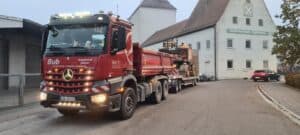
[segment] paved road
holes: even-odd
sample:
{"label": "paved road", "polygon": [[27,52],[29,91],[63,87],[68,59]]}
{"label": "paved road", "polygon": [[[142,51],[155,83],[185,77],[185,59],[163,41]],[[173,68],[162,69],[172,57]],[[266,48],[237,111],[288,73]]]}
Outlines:
{"label": "paved road", "polygon": [[201,83],[198,87],[192,88],[188,88],[179,94],[170,96],[168,101],[164,102],[159,105],[141,105],[132,119],[125,121],[119,121],[112,119],[106,118],[102,115],[96,115],[84,113],[75,118],[66,118],[62,117],[52,109],[43,109],[37,105],[18,110],[0,113],[0,134],[3,135],[90,135],[96,135],[100,134],[105,135],[193,135],[283,135],[300,135],[300,127],[294,124],[279,112],[274,109],[262,99],[256,90],[256,83],[242,80],[231,80],[229,81],[223,81],[208,83]]}

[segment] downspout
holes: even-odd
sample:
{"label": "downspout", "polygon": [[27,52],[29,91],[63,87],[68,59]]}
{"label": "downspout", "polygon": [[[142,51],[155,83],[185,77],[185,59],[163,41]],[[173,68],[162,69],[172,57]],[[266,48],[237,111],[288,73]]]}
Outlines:
{"label": "downspout", "polygon": [[216,82],[218,80],[217,67],[217,32],[216,28],[217,30],[217,26],[215,23],[214,28],[214,64],[215,78]]}

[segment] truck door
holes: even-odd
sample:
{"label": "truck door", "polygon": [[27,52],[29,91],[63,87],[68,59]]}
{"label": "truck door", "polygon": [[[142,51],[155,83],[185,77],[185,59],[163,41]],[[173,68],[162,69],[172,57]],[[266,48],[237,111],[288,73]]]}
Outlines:
{"label": "truck door", "polygon": [[125,62],[126,58],[126,30],[125,28],[120,26],[121,27],[115,28],[113,28],[112,33],[112,42],[110,51],[112,60],[112,70],[111,77],[118,77],[123,75],[127,65]]}

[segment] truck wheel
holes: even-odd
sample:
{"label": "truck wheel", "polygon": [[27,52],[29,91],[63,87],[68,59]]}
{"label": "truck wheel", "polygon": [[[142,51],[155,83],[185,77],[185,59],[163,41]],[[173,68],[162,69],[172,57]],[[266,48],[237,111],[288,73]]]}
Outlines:
{"label": "truck wheel", "polygon": [[162,95],[163,93],[162,100],[166,100],[169,93],[169,86],[168,81],[163,81],[163,91]]}
{"label": "truck wheel", "polygon": [[137,102],[136,97],[136,93],[135,95],[134,89],[130,88],[126,88],[125,92],[122,97],[121,106],[121,108],[119,112],[118,113],[119,117],[123,120],[124,120],[128,119],[132,117],[135,111]]}
{"label": "truck wheel", "polygon": [[162,83],[158,82],[156,84],[156,90],[153,94],[152,92],[151,99],[152,103],[157,104],[159,104],[161,102],[162,98],[163,89],[161,84]]}
{"label": "truck wheel", "polygon": [[75,110],[65,109],[58,109],[58,112],[64,116],[74,116],[78,114],[79,112],[79,110]]}

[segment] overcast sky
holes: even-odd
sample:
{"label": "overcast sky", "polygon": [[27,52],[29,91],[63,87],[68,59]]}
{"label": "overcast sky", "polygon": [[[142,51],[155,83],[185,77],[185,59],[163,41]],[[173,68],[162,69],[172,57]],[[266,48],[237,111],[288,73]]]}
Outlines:
{"label": "overcast sky", "polygon": [[[37,22],[44,24],[48,22],[50,15],[57,13],[66,13],[82,11],[90,11],[94,14],[100,10],[107,11],[113,11],[114,13],[118,12],[121,17],[127,19],[139,4],[142,0],[1,0],[0,9],[0,15],[4,15],[13,16],[17,17],[30,19]],[[177,21],[179,21],[189,17],[198,0],[168,0],[178,9],[177,14]],[[280,20],[274,18],[275,15],[280,13],[280,4],[282,0],[264,0],[267,4],[268,8],[276,23],[280,25]]]}

